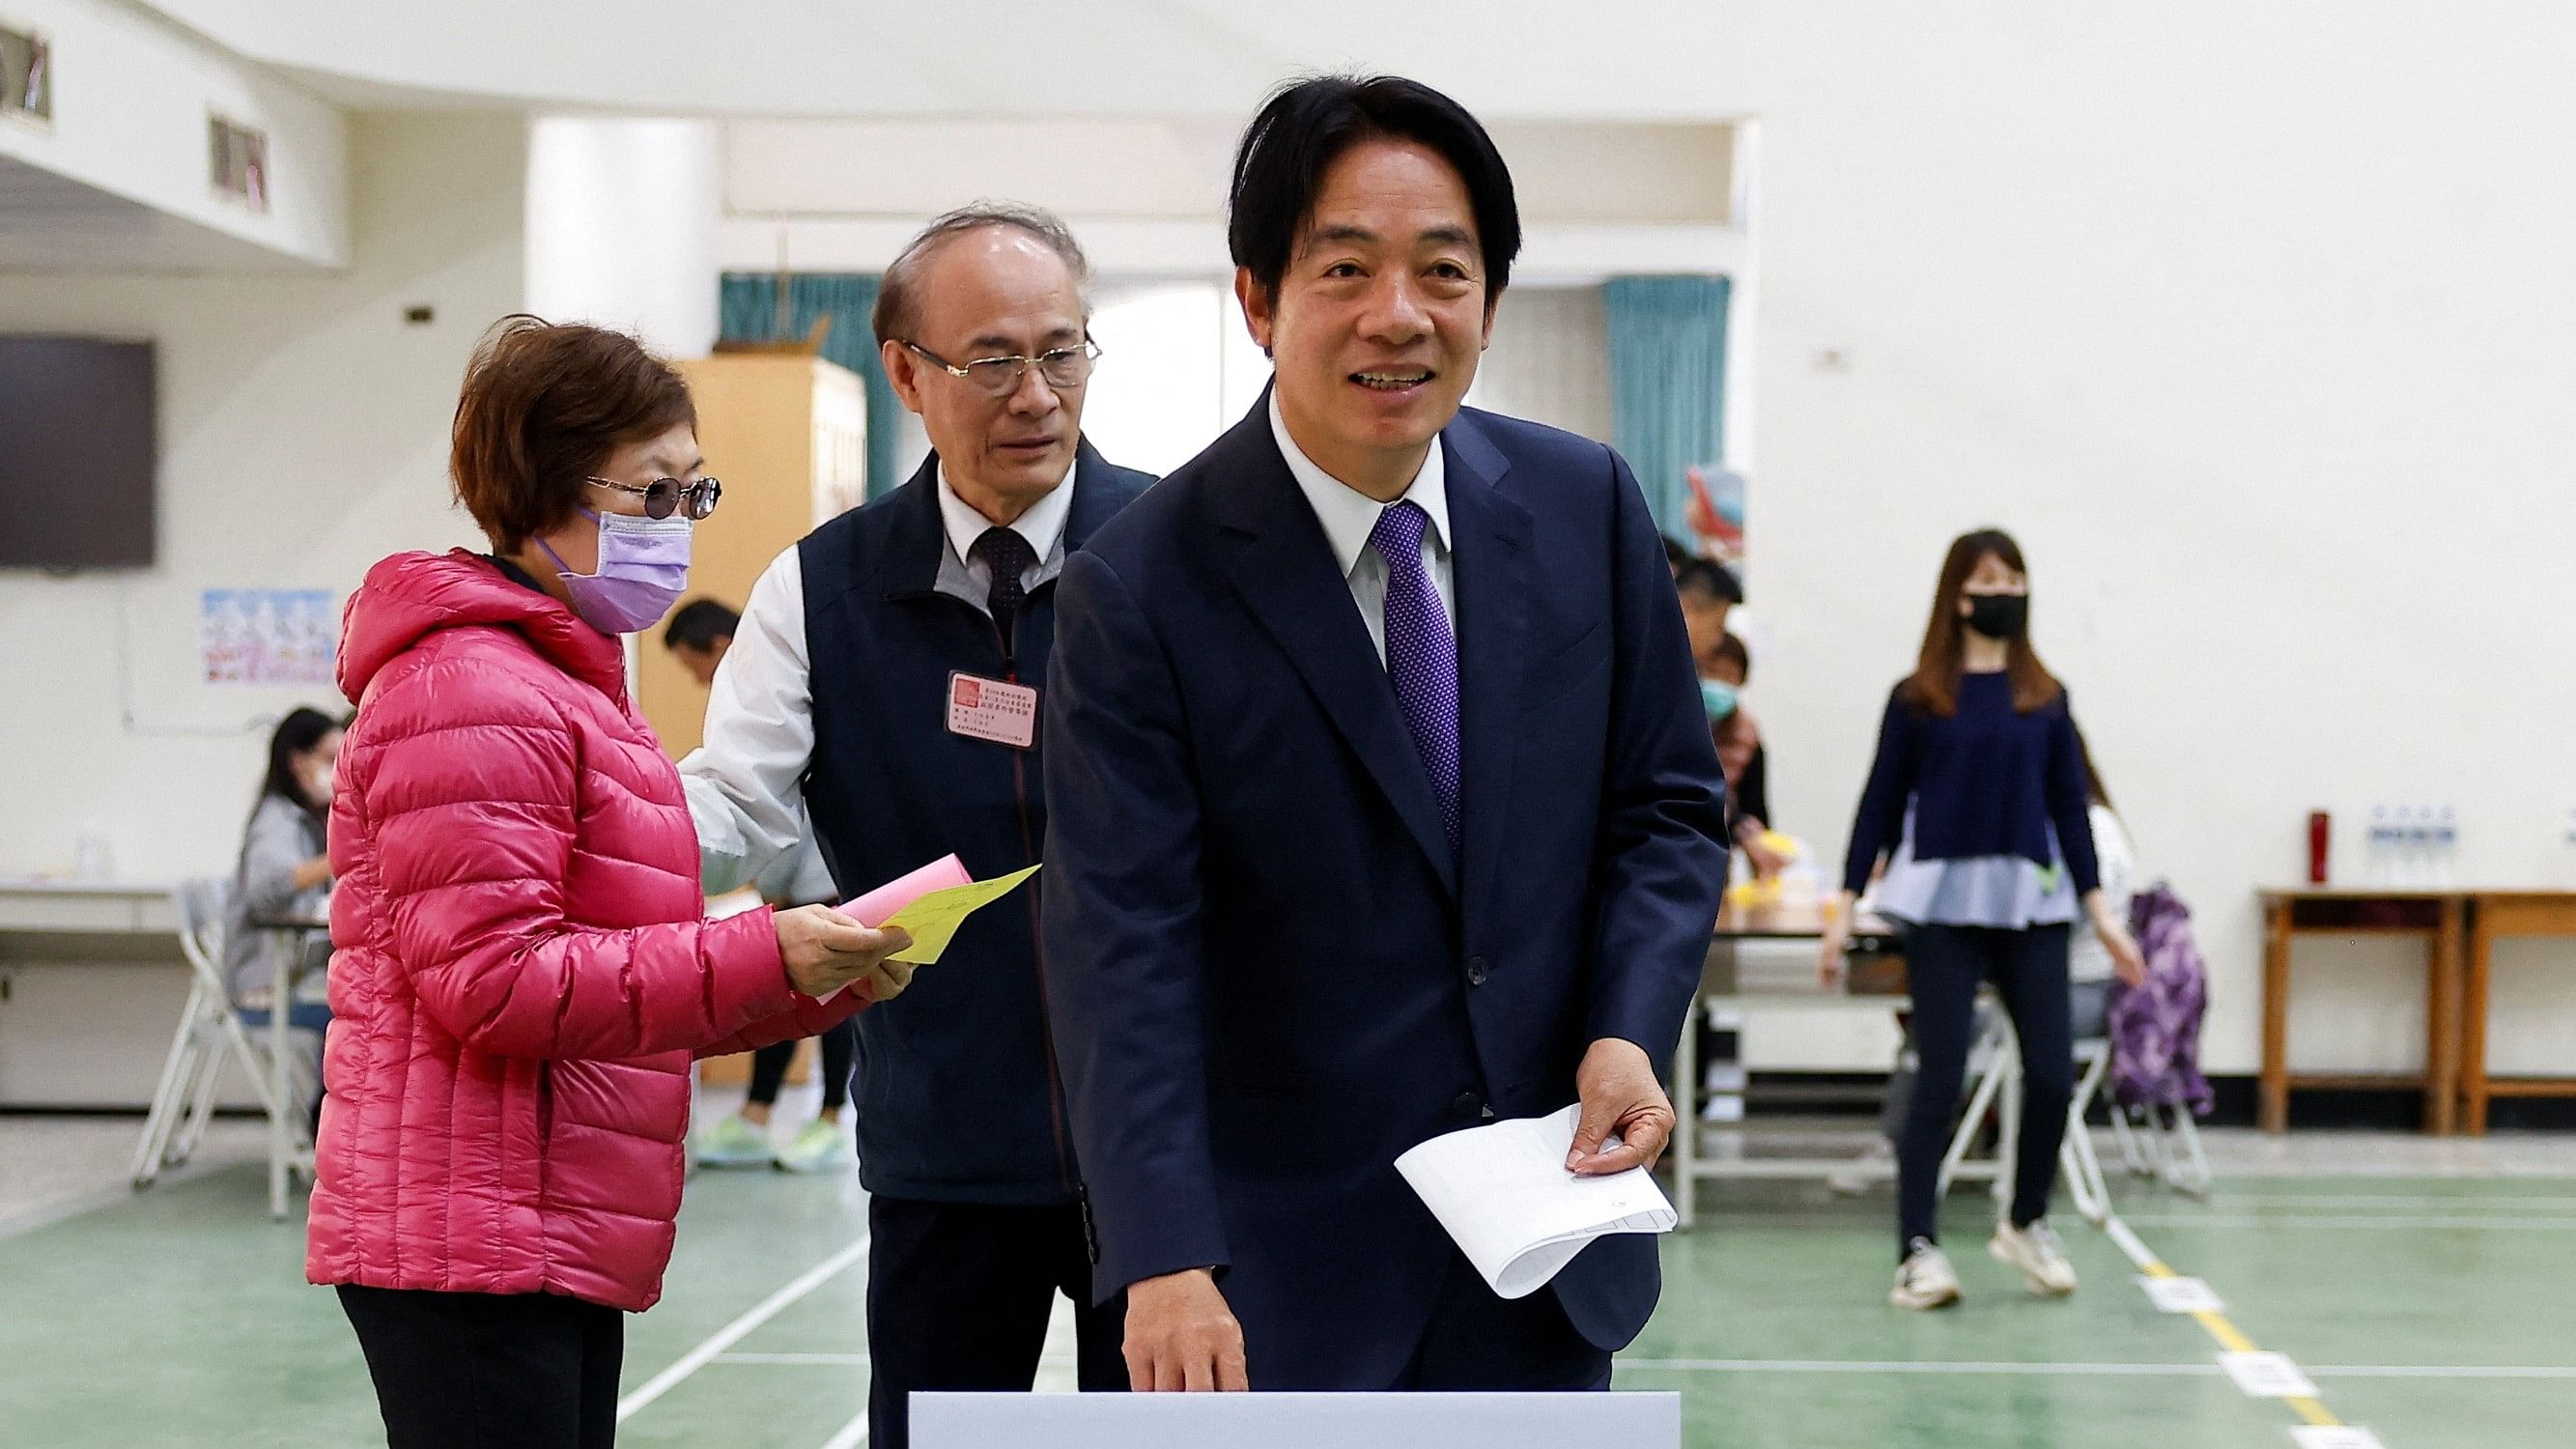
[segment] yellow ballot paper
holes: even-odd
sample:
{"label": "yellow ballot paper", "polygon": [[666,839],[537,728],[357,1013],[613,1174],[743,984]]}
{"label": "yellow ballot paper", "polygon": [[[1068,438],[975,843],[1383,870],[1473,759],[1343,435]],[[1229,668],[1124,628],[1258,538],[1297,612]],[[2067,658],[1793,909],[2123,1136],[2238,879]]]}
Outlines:
{"label": "yellow ballot paper", "polygon": [[1040,867],[1035,865],[1003,877],[931,891],[912,900],[879,925],[883,927],[900,927],[912,937],[912,944],[889,959],[916,964],[929,964],[938,961],[967,917],[1005,896],[1036,873]]}

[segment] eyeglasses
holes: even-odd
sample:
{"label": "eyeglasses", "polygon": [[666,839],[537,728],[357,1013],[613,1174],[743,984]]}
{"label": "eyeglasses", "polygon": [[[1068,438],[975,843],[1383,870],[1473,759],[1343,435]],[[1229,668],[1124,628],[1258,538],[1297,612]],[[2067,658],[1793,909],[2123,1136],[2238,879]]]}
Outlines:
{"label": "eyeglasses", "polygon": [[703,520],[713,512],[722,494],[721,482],[711,476],[689,484],[667,477],[657,478],[648,485],[637,485],[590,476],[586,481],[594,485],[643,497],[646,517],[658,520],[666,519],[681,511],[691,521]]}
{"label": "eyeglasses", "polygon": [[901,345],[953,376],[964,379],[989,396],[1001,399],[1014,394],[1033,365],[1050,388],[1067,391],[1085,384],[1102,349],[1088,337],[1078,346],[1051,350],[1033,357],[1018,355],[981,358],[963,365],[954,364],[908,339]]}

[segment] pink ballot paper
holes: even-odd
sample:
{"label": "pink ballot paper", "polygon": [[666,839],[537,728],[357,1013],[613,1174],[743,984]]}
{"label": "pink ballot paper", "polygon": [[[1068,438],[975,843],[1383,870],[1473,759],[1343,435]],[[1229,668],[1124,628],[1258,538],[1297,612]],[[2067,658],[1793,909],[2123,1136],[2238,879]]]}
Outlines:
{"label": "pink ballot paper", "polygon": [[838,908],[871,928],[901,928],[911,937],[911,943],[888,959],[918,965],[938,962],[968,916],[1014,891],[1038,871],[1036,865],[989,881],[975,882],[954,854],[883,886]]}
{"label": "pink ballot paper", "polygon": [[929,892],[971,884],[972,878],[956,855],[952,854],[879,887],[837,909],[872,928],[880,927],[905,906]]}

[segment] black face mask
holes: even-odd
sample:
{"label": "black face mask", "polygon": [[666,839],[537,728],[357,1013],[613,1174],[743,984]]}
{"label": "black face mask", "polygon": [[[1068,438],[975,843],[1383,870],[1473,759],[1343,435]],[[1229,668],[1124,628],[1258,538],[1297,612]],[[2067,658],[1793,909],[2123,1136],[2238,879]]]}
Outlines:
{"label": "black face mask", "polygon": [[2026,595],[2010,594],[1969,595],[1971,610],[1967,621],[1970,628],[1989,638],[2008,642],[2021,636],[2026,628],[2028,615],[2028,599]]}

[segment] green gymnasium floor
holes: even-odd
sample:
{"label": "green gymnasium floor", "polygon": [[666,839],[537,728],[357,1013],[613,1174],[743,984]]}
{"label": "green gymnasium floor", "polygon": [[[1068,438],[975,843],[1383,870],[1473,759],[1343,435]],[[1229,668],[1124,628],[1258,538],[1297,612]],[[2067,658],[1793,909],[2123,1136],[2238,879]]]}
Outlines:
{"label": "green gymnasium floor", "polygon": [[[1982,1251],[1983,1199],[1954,1196],[1947,1234],[1971,1296],[1959,1309],[1927,1317],[1883,1305],[1890,1256],[1884,1194],[1843,1201],[1796,1189],[1710,1195],[1698,1231],[1668,1240],[1665,1304],[1645,1338],[1621,1359],[1619,1388],[1682,1392],[1688,1444],[1741,1449],[1802,1446],[2289,1449],[2293,1424],[2367,1425],[2389,1449],[2560,1449],[2576,1441],[2576,1178],[2309,1177],[2227,1177],[2207,1205],[2131,1188],[2120,1205],[2142,1248],[2225,1298],[2222,1321],[2157,1314],[2113,1238],[2073,1219],[2062,1224],[2086,1287],[2070,1302],[2033,1302]],[[301,1284],[301,1225],[266,1220],[259,1168],[243,1163],[0,1239],[0,1444],[11,1446],[328,1446],[382,1443],[357,1349],[329,1293]],[[629,1324],[623,1445],[852,1449],[864,1421],[863,1265],[851,1253],[865,1214],[854,1184],[763,1173],[705,1174],[692,1184],[664,1304]],[[2219,1371],[2216,1356],[2229,1333],[2291,1357],[2317,1384],[2313,1403],[2250,1398]],[[1070,1386],[1061,1358],[1043,1386]]]}

